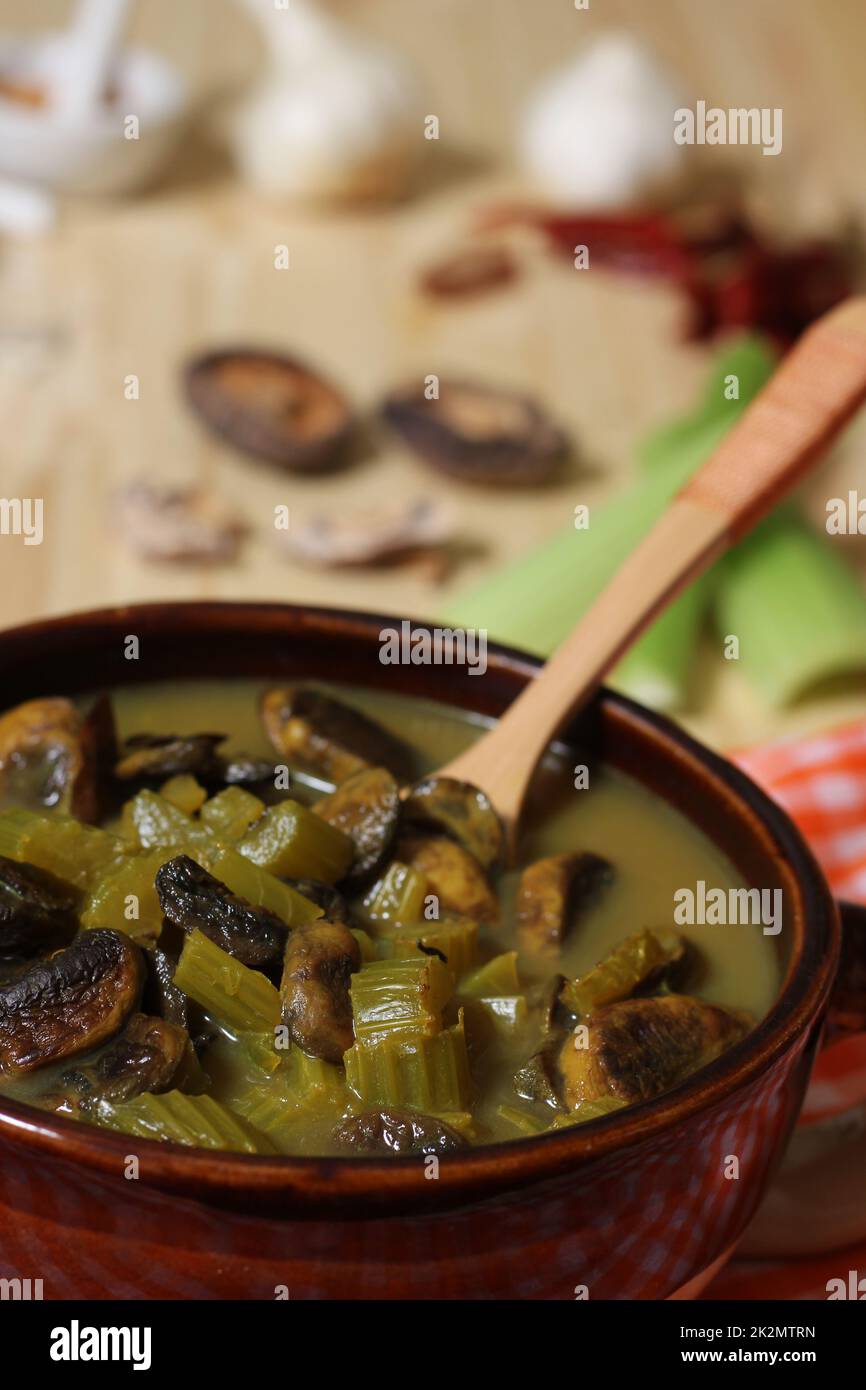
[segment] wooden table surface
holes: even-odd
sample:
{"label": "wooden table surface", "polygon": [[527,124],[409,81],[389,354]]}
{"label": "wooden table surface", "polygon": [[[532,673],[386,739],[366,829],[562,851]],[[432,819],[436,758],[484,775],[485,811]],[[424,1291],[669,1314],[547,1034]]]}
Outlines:
{"label": "wooden table surface", "polygon": [[[692,401],[707,367],[707,352],[678,339],[681,305],[671,289],[599,273],[579,276],[540,256],[509,291],[450,308],[422,303],[414,289],[416,270],[457,242],[479,205],[525,191],[509,166],[512,133],[523,101],[540,76],[605,28],[629,28],[684,76],[687,91],[711,104],[783,107],[785,144],[779,159],[762,159],[758,149],[736,150],[734,162],[755,201],[786,226],[832,228],[844,213],[865,213],[866,85],[862,79],[866,16],[862,0],[618,0],[591,0],[589,12],[575,11],[571,0],[347,0],[336,8],[410,53],[428,86],[430,111],[440,116],[441,140],[426,146],[423,188],[418,197],[391,211],[326,216],[267,205],[238,185],[224,157],[198,131],[162,187],[129,202],[64,205],[56,231],[41,240],[0,243],[0,492],[45,499],[45,541],[40,548],[0,536],[0,600],[3,626],[44,614],[139,599],[210,597],[288,599],[433,616],[459,586],[471,584],[567,523],[577,502],[593,504],[629,482],[636,439]],[[470,490],[432,475],[391,441],[341,477],[304,482],[246,462],[206,436],[181,401],[178,370],[198,348],[237,343],[268,343],[300,354],[333,374],[365,412],[396,382],[430,372],[463,371],[536,392],[577,440],[576,460],[557,485],[538,493]],[[443,590],[412,569],[316,574],[285,561],[273,546],[273,507],[285,502],[297,519],[327,507],[345,512],[391,498],[451,495],[469,553]],[[255,530],[237,566],[207,570],[142,564],[113,536],[108,501],[119,483],[140,476],[211,484],[240,508]],[[250,71],[257,49],[242,11],[228,0],[141,0],[136,34],[176,58],[206,104]],[[760,705],[730,665],[710,660],[688,723],[717,744],[741,743],[784,728],[812,727],[866,709],[858,689],[778,715]],[[809,489],[809,505],[820,518],[824,499],[861,478],[865,430],[858,424]],[[24,0],[0,0],[0,29],[33,23]],[[40,0],[40,22],[58,22],[67,7]],[[290,246],[291,269],[274,270],[274,245]],[[140,400],[124,399],[124,377],[140,379]]]}

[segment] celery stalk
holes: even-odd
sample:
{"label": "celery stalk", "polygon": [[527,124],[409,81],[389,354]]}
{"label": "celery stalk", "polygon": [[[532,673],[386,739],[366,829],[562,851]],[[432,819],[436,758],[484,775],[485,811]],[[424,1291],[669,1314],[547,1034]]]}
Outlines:
{"label": "celery stalk", "polygon": [[786,509],[765,522],[722,562],[715,608],[716,623],[721,637],[736,636],[739,643],[739,666],[764,698],[777,707],[791,702],[823,680],[866,671],[866,593],[859,579],[833,550],[832,543]]}
{"label": "celery stalk", "polygon": [[426,1112],[463,1111],[468,1109],[470,1090],[470,1072],[461,1010],[457,1025],[431,1036],[389,1037],[372,1045],[356,1043],[344,1055],[347,1083],[366,1105],[398,1105],[409,1106]]}
{"label": "celery stalk", "polygon": [[280,1019],[280,994],[263,974],[244,965],[212,942],[197,928],[186,938],[174,976],[174,984],[229,1030],[255,1033],[273,1030]]}
{"label": "celery stalk", "polygon": [[[774,354],[758,339],[750,336],[718,355],[697,410],[654,433],[638,450],[644,474],[627,490],[591,512],[587,530],[564,529],[472,593],[457,599],[447,617],[454,623],[487,629],[491,636],[545,656],[559,645],[686,480],[698,469],[772,374]],[[713,578],[706,575],[676,601],[655,623],[611,675],[611,684],[658,708],[675,708],[682,703],[698,635],[713,595]],[[726,391],[731,377],[738,378],[738,398],[729,400]]]}
{"label": "celery stalk", "polygon": [[271,1141],[244,1119],[208,1095],[191,1096],[176,1090],[157,1095],[146,1093],[116,1105],[101,1104],[98,1113],[99,1123],[137,1137],[207,1148],[259,1154],[273,1154],[276,1150]]}
{"label": "celery stalk", "polygon": [[[653,708],[670,711],[682,706],[701,631],[712,604],[718,572],[718,567],[698,578],[655,622],[613,671],[610,684]],[[656,431],[639,449],[640,460],[647,471],[666,465],[672,456],[694,453],[694,468],[699,466],[770,377],[774,366],[774,355],[758,338],[748,338],[719,355],[710,373],[698,411]],[[728,400],[726,392],[732,377],[737,379],[739,393],[736,400]]]}

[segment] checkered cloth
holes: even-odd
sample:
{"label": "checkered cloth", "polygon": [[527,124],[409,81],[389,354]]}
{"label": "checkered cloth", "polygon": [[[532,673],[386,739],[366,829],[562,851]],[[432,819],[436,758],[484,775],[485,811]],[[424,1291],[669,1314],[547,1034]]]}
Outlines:
{"label": "checkered cloth", "polygon": [[[807,838],[836,896],[866,904],[866,719],[817,736],[783,740],[736,755],[737,763],[785,809]],[[838,1276],[840,1268],[866,1271],[866,1243],[828,1255],[779,1262],[734,1260],[710,1283],[703,1297],[725,1299],[825,1299],[827,1280]],[[800,1120],[801,1126],[817,1123],[866,1104],[866,1035],[858,1034],[833,1044],[819,1055]]]}

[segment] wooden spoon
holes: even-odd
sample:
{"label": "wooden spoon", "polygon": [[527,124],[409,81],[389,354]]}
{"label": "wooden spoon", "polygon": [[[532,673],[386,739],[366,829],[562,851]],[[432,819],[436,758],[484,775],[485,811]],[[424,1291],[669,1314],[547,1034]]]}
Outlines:
{"label": "wooden spoon", "polygon": [[491,731],[437,774],[469,782],[485,792],[503,821],[509,852],[513,857],[524,800],[536,766],[557,733],[576,712],[636,638],[684,588],[754,526],[803,475],[866,398],[866,297],[850,299],[817,321],[786,356],[775,375],[706,462],[680,492],[534,680],[514,702]]}

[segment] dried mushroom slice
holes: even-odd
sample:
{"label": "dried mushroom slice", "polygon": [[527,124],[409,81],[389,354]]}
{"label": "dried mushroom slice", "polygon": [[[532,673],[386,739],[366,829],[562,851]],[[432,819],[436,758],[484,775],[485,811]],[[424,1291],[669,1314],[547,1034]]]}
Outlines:
{"label": "dried mushroom slice", "polygon": [[426,269],[421,279],[421,287],[426,294],[434,298],[461,299],[484,293],[513,281],[517,275],[517,267],[514,257],[506,247],[501,245],[476,245],[463,248]]}
{"label": "dried mushroom slice", "polygon": [[78,895],[75,890],[43,869],[0,856],[0,959],[23,959],[42,954],[70,941],[78,929],[77,911]]}
{"label": "dried mushroom slice", "polygon": [[608,861],[590,852],[578,852],[549,856],[530,865],[521,874],[516,903],[517,937],[520,950],[530,956],[552,958],[557,955],[567,934],[598,897],[599,893],[613,881],[614,870]]}
{"label": "dried mushroom slice", "polygon": [[581,1103],[613,1096],[628,1104],[656,1097],[716,1058],[745,1035],[753,1023],[747,1014],[716,1006],[689,996],[671,994],[663,997],[626,1000],[600,1008],[587,1020],[588,1040],[571,1033],[566,1037],[558,1057],[564,1097],[570,1111]]}
{"label": "dried mushroom slice", "polygon": [[351,975],[361,969],[361,948],[349,928],[338,922],[320,921],[293,929],[289,936],[281,984],[281,1017],[294,1041],[305,1053],[339,1065],[354,1041],[352,1010],[349,989]]}
{"label": "dried mushroom slice", "polygon": [[414,1111],[391,1109],[363,1111],[343,1119],[332,1132],[332,1138],[339,1148],[348,1152],[397,1157],[455,1152],[466,1147],[466,1139],[449,1125],[435,1117]]}
{"label": "dried mushroom slice", "polygon": [[119,531],[132,551],[143,559],[158,562],[196,562],[202,564],[228,563],[235,559],[247,526],[235,507],[205,489],[157,484],[141,478],[119,490],[114,499],[114,514]]}
{"label": "dried mushroom slice", "polygon": [[499,916],[499,906],[497,898],[477,860],[460,845],[444,836],[408,836],[397,843],[396,858],[422,874],[426,880],[429,893],[438,898],[441,913],[455,913],[482,922],[495,923]]}
{"label": "dried mushroom slice", "polygon": [[186,855],[179,855],[160,866],[156,873],[155,884],[161,907],[166,919],[187,933],[199,930],[218,946],[246,966],[266,971],[282,962],[288,931],[286,924],[268,909],[254,905],[234,893],[223,883]]}
{"label": "dried mushroom slice", "polygon": [[171,1087],[191,1045],[185,1029],[163,1019],[135,1012],[124,1029],[93,1062],[77,1066],[63,1073],[60,1079],[61,1090],[52,1092],[47,1099],[52,1108],[63,1113],[87,1115],[98,1109],[100,1103],[117,1104],[143,1093],[158,1094]]}
{"label": "dried mushroom slice", "polygon": [[275,537],[281,548],[303,563],[322,568],[344,568],[398,563],[425,553],[433,556],[438,552],[445,561],[444,548],[454,539],[455,529],[454,513],[450,505],[441,499],[416,499],[381,502],[374,508],[353,512],[340,511],[314,514],[287,530],[275,532]]}
{"label": "dried mushroom slice", "polygon": [[360,770],[342,782],[336,791],[315,803],[313,810],[331,825],[341,830],[352,839],[355,853],[351,868],[342,881],[348,886],[364,884],[381,867],[387,857],[397,831],[400,809],[399,789],[396,780],[384,767]]}
{"label": "dried mushroom slice", "polygon": [[130,736],[126,739],[114,770],[116,778],[122,781],[160,781],[166,778],[187,774],[209,780],[218,777],[220,765],[215,751],[227,736],[221,733],[204,733],[188,735],[139,733]]}
{"label": "dried mushroom slice", "polygon": [[314,371],[293,358],[263,351],[240,349],[209,353],[193,361],[186,370],[187,399],[210,430],[236,449],[290,471],[306,473],[330,470],[344,464],[354,423],[349,404],[341,392]]}
{"label": "dried mushroom slice", "polygon": [[504,835],[502,824],[487,795],[474,785],[445,775],[424,779],[409,789],[404,798],[404,819],[409,822],[452,838],[474,857],[486,872],[494,871],[503,859]]}
{"label": "dried mushroom slice", "polygon": [[118,1033],[139,1002],[144,976],[142,953],[129,937],[117,931],[100,929],[82,932],[70,945],[0,988],[0,1073],[25,1073],[98,1047]]}
{"label": "dried mushroom slice", "polygon": [[438,399],[428,399],[421,382],[390,394],[384,405],[384,417],[415,453],[438,470],[467,481],[495,485],[528,485],[545,483],[555,474],[567,450],[567,438],[534,400],[511,392],[468,381],[440,381]]}
{"label": "dried mushroom slice", "polygon": [[307,686],[269,689],[263,696],[261,710],[265,730],[273,745],[287,760],[311,771],[322,773],[338,786],[354,773],[370,767],[385,767],[401,783],[411,780],[414,770],[414,755],[408,746],[367,716],[327,694]]}
{"label": "dried mushroom slice", "polygon": [[89,824],[99,821],[106,807],[108,774],[115,755],[116,741],[111,703],[106,696],[100,697],[85,716],[69,700],[60,697],[36,699],[19,705],[0,716],[0,798],[7,805],[23,808],[53,807]]}

